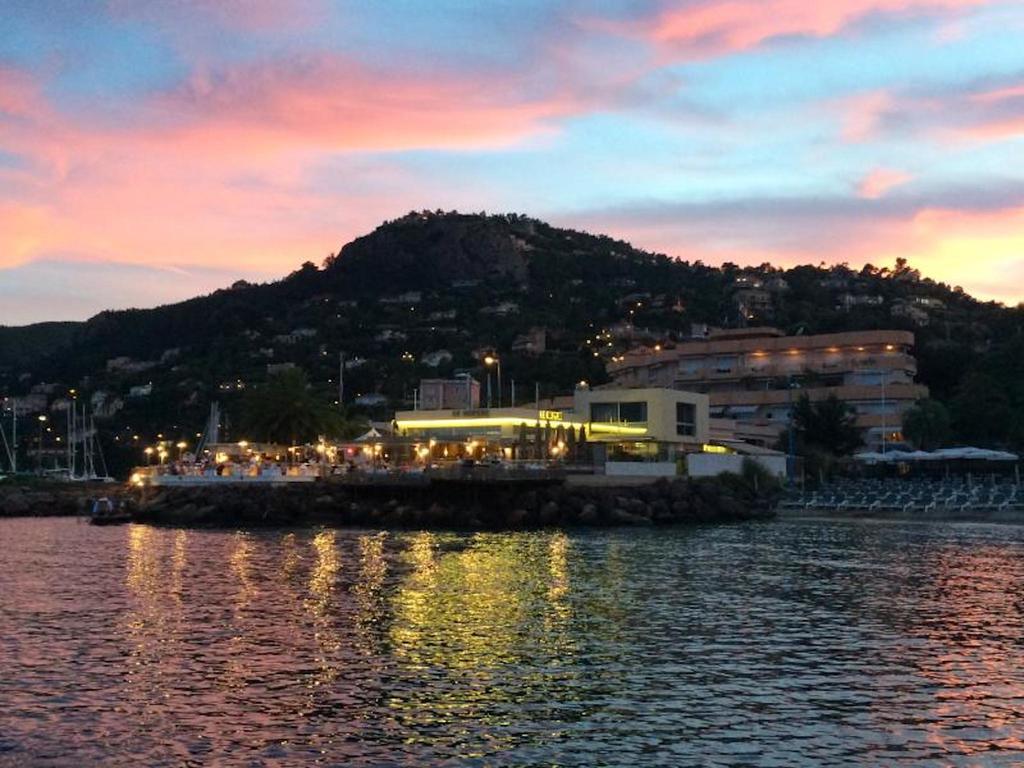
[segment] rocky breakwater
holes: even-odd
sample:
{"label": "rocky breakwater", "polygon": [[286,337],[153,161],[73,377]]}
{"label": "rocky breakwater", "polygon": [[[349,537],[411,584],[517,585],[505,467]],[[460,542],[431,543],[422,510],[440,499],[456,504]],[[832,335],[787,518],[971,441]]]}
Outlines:
{"label": "rocky breakwater", "polygon": [[531,487],[448,483],[418,487],[355,487],[329,482],[277,487],[243,485],[142,490],[134,498],[135,519],[141,522],[204,527],[322,525],[407,528],[438,528],[504,530],[560,526],[637,526],[733,522],[773,517],[774,492],[757,492],[740,478],[733,480],[712,479],[660,481],[644,486],[606,487],[548,484]]}
{"label": "rocky breakwater", "polygon": [[120,496],[121,487],[108,484],[36,481],[24,482],[15,482],[7,480],[0,484],[0,517],[42,516],[75,516],[88,514],[91,510],[93,501],[98,498]]}

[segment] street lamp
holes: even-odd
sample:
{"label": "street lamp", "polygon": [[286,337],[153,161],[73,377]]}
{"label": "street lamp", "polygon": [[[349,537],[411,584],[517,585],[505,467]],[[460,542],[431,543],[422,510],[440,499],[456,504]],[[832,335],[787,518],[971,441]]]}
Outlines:
{"label": "street lamp", "polygon": [[37,453],[37,469],[39,474],[42,474],[42,452],[43,430],[44,425],[48,420],[46,415],[42,414],[38,416],[39,432],[38,430]]}
{"label": "street lamp", "polygon": [[183,457],[183,451],[187,446],[187,442],[181,441],[176,444],[176,446],[179,450],[179,454],[178,459],[180,463]]}
{"label": "street lamp", "polygon": [[[496,366],[497,372],[498,406],[500,408],[502,404],[502,386],[501,363],[500,358],[496,355],[491,354],[484,357],[484,362],[486,366]],[[488,373],[488,386],[490,383],[490,377]],[[487,400],[491,400],[489,396]],[[488,404],[490,407],[490,402]]]}
{"label": "street lamp", "polygon": [[147,446],[144,450],[144,454],[146,455],[147,465],[148,467],[151,463],[151,460],[154,450],[151,446]]}

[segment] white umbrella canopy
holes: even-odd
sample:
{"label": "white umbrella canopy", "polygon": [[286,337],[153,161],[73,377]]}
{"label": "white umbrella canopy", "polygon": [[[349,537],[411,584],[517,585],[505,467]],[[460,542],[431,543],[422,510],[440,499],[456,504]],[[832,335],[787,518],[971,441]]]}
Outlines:
{"label": "white umbrella canopy", "polygon": [[869,451],[855,454],[852,456],[856,460],[870,463],[874,463],[886,460],[884,455],[878,452],[873,452]]}
{"label": "white umbrella canopy", "polygon": [[356,438],[355,437],[355,442],[364,442],[381,438],[382,434],[375,428],[371,427],[366,433]]}
{"label": "white umbrella canopy", "polygon": [[885,455],[885,460],[890,461],[905,461],[909,460],[913,457],[913,453],[896,449],[898,450],[887,451]]}
{"label": "white umbrella canopy", "polygon": [[1009,452],[986,449],[969,446],[938,449],[931,454],[934,460],[974,460],[997,461],[1014,461],[1018,459],[1017,455]]}
{"label": "white umbrella canopy", "polygon": [[905,454],[906,460],[913,461],[926,461],[932,459],[932,454],[924,451],[916,450],[915,451],[909,452]]}
{"label": "white umbrella canopy", "polygon": [[1015,454],[1008,452],[965,446],[939,449],[933,452],[915,451],[892,450],[885,453],[870,451],[854,454],[853,459],[867,463],[918,461],[967,460],[992,461],[1016,461],[1020,458]]}

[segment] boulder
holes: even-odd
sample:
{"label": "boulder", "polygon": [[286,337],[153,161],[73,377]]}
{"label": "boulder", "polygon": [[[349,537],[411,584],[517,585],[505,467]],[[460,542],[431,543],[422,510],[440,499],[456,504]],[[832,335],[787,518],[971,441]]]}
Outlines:
{"label": "boulder", "polygon": [[610,519],[613,524],[620,525],[650,525],[652,520],[641,515],[631,513],[621,508],[616,508],[611,511]]}
{"label": "boulder", "polygon": [[5,515],[12,516],[17,516],[29,514],[32,509],[32,504],[23,494],[15,493],[7,496],[3,501],[3,511]]}
{"label": "boulder", "polygon": [[558,520],[560,513],[560,506],[554,501],[547,501],[542,506],[540,510],[540,522],[544,525],[549,525],[554,523]]}

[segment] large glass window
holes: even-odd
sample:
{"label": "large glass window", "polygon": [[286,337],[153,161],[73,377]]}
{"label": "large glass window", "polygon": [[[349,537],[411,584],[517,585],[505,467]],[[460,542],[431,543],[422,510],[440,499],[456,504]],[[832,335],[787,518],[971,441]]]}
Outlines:
{"label": "large glass window", "polygon": [[647,403],[644,401],[636,401],[634,402],[623,402],[619,403],[619,420],[628,423],[647,423]]}
{"label": "large glass window", "polygon": [[647,423],[647,403],[643,401],[632,401],[630,402],[596,403],[591,403],[590,421],[601,423]]}
{"label": "large glass window", "polygon": [[689,403],[676,403],[677,434],[683,436],[696,436],[696,405]]}

